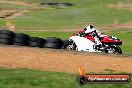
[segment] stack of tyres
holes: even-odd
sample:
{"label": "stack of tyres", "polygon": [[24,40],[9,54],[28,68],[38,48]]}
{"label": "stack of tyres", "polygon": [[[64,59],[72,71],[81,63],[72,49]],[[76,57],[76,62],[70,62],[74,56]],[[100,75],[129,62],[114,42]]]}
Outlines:
{"label": "stack of tyres", "polygon": [[45,48],[60,49],[61,49],[63,45],[63,41],[59,38],[53,37],[49,37],[46,39]]}
{"label": "stack of tyres", "polygon": [[13,44],[15,32],[14,34],[12,31],[6,30],[1,30],[0,33],[0,44],[11,45]]}
{"label": "stack of tyres", "polygon": [[36,47],[43,48],[46,41],[46,40],[41,38],[35,37],[30,37],[29,42],[29,46],[32,47]]}
{"label": "stack of tyres", "polygon": [[0,44],[8,45],[12,45],[25,46],[35,47],[44,48],[45,48],[60,49],[64,47],[67,43],[67,40],[65,45],[65,42],[60,39],[60,38],[53,37],[49,37],[46,39],[35,37],[30,37],[29,35],[21,33],[15,33],[11,31],[7,30],[1,30],[0,33]]}
{"label": "stack of tyres", "polygon": [[21,33],[17,33],[14,38],[14,45],[23,46],[28,46],[29,36],[25,34]]}
{"label": "stack of tyres", "polygon": [[73,43],[68,40],[63,40],[63,47],[61,48],[66,49],[67,49],[67,46],[71,44],[71,43]]}

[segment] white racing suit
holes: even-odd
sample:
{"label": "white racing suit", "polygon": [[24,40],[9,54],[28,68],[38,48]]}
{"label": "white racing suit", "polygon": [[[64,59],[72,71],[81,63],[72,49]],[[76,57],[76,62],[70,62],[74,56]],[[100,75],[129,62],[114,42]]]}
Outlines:
{"label": "white racing suit", "polygon": [[[97,48],[97,50],[100,49],[101,49],[102,45],[101,41],[99,40],[103,37],[108,35],[105,35],[101,32],[98,30],[94,28],[91,28],[90,25],[86,27],[85,27],[84,31],[80,32],[81,34],[82,32],[82,37],[86,35],[86,34],[90,35],[94,38],[95,42],[94,43],[90,40],[88,38],[89,42],[89,45],[92,44],[93,48],[94,49],[96,50]],[[94,50],[92,51],[94,52]]]}
{"label": "white racing suit", "polygon": [[85,29],[84,33],[87,34],[92,34],[90,35],[94,36],[96,46],[97,45],[101,45],[102,44],[99,39],[99,37],[102,37],[106,35],[101,34],[103,33],[98,30],[94,28],[90,28],[90,24],[89,26],[85,27]]}

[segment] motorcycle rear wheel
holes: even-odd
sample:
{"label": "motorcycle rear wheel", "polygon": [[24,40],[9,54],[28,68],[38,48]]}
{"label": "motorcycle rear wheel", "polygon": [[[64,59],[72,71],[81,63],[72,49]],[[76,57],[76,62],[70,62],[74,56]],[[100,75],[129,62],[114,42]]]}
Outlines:
{"label": "motorcycle rear wheel", "polygon": [[75,45],[77,44],[71,44],[73,45],[68,45],[66,46],[66,50],[78,50],[77,46]]}

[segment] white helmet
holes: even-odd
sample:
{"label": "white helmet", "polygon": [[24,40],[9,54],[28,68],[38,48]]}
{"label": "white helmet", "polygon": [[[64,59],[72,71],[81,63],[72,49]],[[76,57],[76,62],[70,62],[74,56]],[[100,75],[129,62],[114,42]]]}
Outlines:
{"label": "white helmet", "polygon": [[85,30],[84,28],[85,33],[90,33],[94,31],[96,30],[94,30],[92,25],[88,25],[90,26],[85,26]]}

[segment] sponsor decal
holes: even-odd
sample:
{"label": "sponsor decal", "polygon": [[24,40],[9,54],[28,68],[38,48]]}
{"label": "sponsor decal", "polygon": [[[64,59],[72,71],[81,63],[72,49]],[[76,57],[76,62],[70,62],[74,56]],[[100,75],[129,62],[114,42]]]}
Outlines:
{"label": "sponsor decal", "polygon": [[77,81],[79,84],[92,83],[105,83],[103,84],[112,83],[130,83],[131,81],[131,75],[127,74],[86,74],[84,70],[83,71],[82,67],[79,67],[79,76],[77,77]]}

